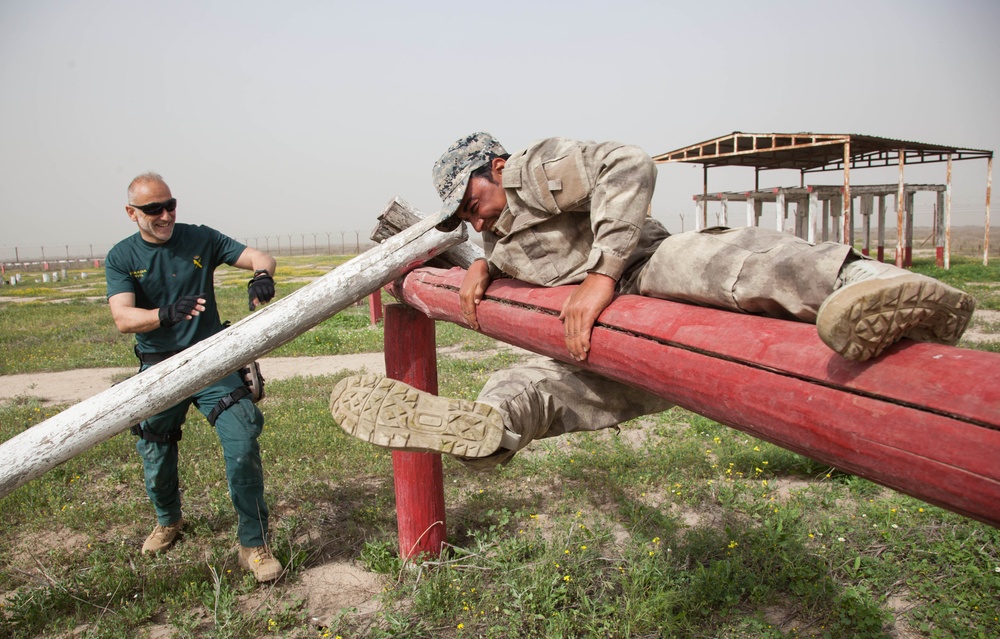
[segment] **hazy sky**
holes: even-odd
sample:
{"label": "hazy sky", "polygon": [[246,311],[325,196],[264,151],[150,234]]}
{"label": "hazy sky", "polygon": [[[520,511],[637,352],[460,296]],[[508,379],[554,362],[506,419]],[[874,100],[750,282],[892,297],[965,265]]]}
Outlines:
{"label": "hazy sky", "polygon": [[[136,230],[124,212],[126,186],[134,175],[152,169],[165,176],[179,202],[178,221],[208,224],[239,239],[307,234],[368,234],[384,205],[396,194],[427,213],[440,205],[429,179],[432,163],[454,139],[478,129],[492,132],[511,152],[548,136],[631,142],[655,154],[735,131],[857,133],[984,149],[1000,150],[1000,3],[994,0],[786,2],[649,1],[409,2],[268,1],[0,0],[0,256],[32,247],[93,244],[103,249]],[[701,191],[701,169],[687,165],[660,165],[653,213],[676,232],[683,212],[691,229],[692,194]],[[986,161],[955,163],[954,223],[982,225],[986,189]],[[710,191],[752,188],[752,169],[710,173]],[[907,181],[944,183],[944,164],[912,168]],[[896,182],[892,171],[852,171],[852,183]],[[797,172],[770,172],[762,175],[762,186],[798,185]],[[830,172],[812,181],[836,184],[842,176]]]}

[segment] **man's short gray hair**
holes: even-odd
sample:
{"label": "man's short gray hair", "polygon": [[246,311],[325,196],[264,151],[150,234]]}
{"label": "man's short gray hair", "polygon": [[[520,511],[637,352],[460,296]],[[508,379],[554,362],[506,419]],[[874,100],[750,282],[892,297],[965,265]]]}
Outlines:
{"label": "man's short gray hair", "polygon": [[137,175],[130,183],[127,190],[128,202],[132,203],[132,197],[135,189],[139,184],[143,184],[151,182],[158,182],[166,184],[165,180],[160,174],[150,171]]}

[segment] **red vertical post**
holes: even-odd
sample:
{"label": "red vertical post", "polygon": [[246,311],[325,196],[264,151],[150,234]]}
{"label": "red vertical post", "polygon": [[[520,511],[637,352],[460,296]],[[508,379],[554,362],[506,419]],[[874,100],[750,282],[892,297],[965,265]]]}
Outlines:
{"label": "red vertical post", "polygon": [[[401,451],[392,451],[400,554],[405,559],[427,553],[439,556],[446,534],[441,454]],[[387,376],[404,382],[420,390],[437,394],[436,346],[434,321],[416,309],[402,304],[389,304],[385,308],[384,349]]]}
{"label": "red vertical post", "polygon": [[378,289],[369,296],[369,301],[370,323],[375,326],[383,317],[383,310],[381,298],[381,289]]}

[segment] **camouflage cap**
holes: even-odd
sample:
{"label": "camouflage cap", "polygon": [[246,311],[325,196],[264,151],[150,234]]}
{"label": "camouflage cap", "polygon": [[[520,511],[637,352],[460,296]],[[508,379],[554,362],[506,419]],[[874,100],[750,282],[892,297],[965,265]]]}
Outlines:
{"label": "camouflage cap", "polygon": [[457,218],[451,219],[463,199],[470,175],[477,169],[486,165],[492,156],[501,156],[506,154],[505,150],[493,136],[484,132],[476,132],[455,141],[435,163],[432,173],[434,185],[443,201],[442,209],[438,215],[439,222],[443,224],[447,221],[451,231],[458,226]]}

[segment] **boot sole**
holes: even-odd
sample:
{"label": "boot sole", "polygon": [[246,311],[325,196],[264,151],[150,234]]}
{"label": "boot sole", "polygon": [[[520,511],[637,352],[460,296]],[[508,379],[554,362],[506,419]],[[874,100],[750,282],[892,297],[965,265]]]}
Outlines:
{"label": "boot sole", "polygon": [[487,457],[499,448],[504,429],[502,418],[497,411],[488,405],[476,402],[441,397],[415,389],[402,382],[372,375],[346,377],[337,384],[331,394],[330,409],[334,419],[348,434],[378,446],[399,450],[445,453],[465,457]]}
{"label": "boot sole", "polygon": [[847,359],[862,361],[878,356],[883,350],[903,337],[950,345],[957,343],[967,326],[976,304],[973,297],[934,279],[914,274],[887,279],[875,279],[852,284],[837,291],[825,300],[818,311],[817,328],[820,338],[832,349]]}

